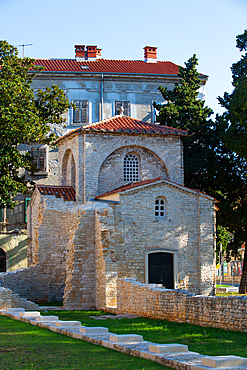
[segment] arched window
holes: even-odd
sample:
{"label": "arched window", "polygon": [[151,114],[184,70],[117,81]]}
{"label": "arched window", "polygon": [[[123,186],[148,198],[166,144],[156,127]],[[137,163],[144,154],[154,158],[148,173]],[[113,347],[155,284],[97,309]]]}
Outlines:
{"label": "arched window", "polygon": [[166,217],[166,202],[165,198],[160,196],[161,197],[157,197],[155,201],[155,217],[159,217],[164,218]]}
{"label": "arched window", "polygon": [[139,159],[136,154],[130,153],[126,155],[124,159],[124,181],[132,182],[139,181]]}
{"label": "arched window", "polygon": [[0,272],[6,272],[6,255],[5,251],[1,248],[0,249]]}

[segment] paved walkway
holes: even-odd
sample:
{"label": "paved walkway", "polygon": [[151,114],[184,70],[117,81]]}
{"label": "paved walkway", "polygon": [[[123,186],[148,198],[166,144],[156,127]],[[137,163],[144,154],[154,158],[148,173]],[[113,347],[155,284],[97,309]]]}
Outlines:
{"label": "paved walkway", "polygon": [[131,355],[148,359],[172,368],[181,370],[247,370],[247,358],[235,356],[203,356],[198,353],[189,351],[187,345],[175,344],[158,344],[143,340],[142,336],[133,334],[123,335],[119,335],[115,333],[109,333],[107,328],[98,326],[96,327],[83,327],[79,321],[62,321],[56,316],[42,316],[39,311],[26,311],[22,308],[8,308],[0,311],[0,315],[4,315],[13,319],[29,323],[33,325],[48,329],[54,332],[85,341]]}

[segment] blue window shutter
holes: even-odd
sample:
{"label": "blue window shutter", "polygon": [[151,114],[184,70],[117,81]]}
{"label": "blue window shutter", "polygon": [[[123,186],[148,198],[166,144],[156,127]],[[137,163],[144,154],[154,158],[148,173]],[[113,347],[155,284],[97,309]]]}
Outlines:
{"label": "blue window shutter", "polygon": [[24,210],[25,214],[25,218],[24,221],[27,222],[27,214],[26,216],[27,207],[31,199],[32,198],[25,198],[25,212]]}

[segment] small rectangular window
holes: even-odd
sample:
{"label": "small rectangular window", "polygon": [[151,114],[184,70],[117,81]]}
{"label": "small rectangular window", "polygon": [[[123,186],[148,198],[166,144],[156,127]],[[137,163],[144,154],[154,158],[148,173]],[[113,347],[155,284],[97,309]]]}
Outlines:
{"label": "small rectangular window", "polygon": [[39,171],[43,172],[47,172],[48,171],[46,163],[47,163],[47,157],[46,159],[47,153],[47,149],[44,147],[38,148],[34,148],[34,146],[31,150],[31,155],[33,158],[33,162],[36,166],[38,170]]}
{"label": "small rectangular window", "polygon": [[73,107],[73,123],[75,124],[88,123],[88,101],[86,100],[76,100],[72,103],[76,106],[75,110]]}
{"label": "small rectangular window", "polygon": [[119,115],[121,112],[121,107],[123,107],[123,114],[126,116],[130,116],[130,102],[128,101],[115,101],[115,115]]}

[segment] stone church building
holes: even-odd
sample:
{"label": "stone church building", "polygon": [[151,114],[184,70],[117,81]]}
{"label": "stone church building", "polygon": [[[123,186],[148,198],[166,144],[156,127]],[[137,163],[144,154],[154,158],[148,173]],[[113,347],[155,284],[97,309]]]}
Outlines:
{"label": "stone church building", "polygon": [[159,283],[170,289],[185,288],[196,294],[211,294],[214,288],[215,199],[199,191],[186,188],[183,184],[183,152],[182,137],[188,135],[185,131],[137,120],[121,114],[96,123],[92,123],[71,131],[57,140],[59,155],[60,185],[37,185],[28,207],[28,252],[29,268],[11,275],[4,285],[35,301],[63,299],[66,307],[86,309],[95,307],[99,309],[116,306],[117,301],[116,290],[118,278],[134,278],[143,283]]}

